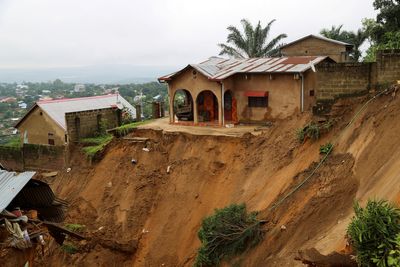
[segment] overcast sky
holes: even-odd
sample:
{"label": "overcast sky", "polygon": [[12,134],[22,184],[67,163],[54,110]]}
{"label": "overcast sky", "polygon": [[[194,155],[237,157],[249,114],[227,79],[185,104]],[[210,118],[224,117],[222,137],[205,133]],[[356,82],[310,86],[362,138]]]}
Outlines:
{"label": "overcast sky", "polygon": [[344,23],[345,30],[355,30],[361,26],[361,19],[367,17],[376,17],[372,5],[373,0],[247,0],[205,0],[199,1],[183,0],[13,0],[0,0],[0,68],[28,68],[61,67],[113,64],[123,64],[157,66],[179,66],[200,61],[214,55],[218,55],[219,50],[216,44],[225,41],[227,33],[226,28],[229,24],[240,26],[241,18],[247,18],[254,23],[261,19],[264,24],[270,20],[276,19],[271,32],[272,36],[282,33],[288,34],[287,42],[309,34],[317,34],[321,28]]}

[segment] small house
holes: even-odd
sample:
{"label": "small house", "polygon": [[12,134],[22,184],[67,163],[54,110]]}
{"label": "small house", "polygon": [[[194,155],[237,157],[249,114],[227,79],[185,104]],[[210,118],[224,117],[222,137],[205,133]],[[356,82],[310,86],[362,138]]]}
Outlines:
{"label": "small house", "polygon": [[65,145],[72,141],[77,141],[81,138],[86,137],[93,136],[99,131],[101,127],[113,128],[121,124],[122,112],[128,112],[132,118],[136,118],[136,110],[130,103],[121,96],[116,94],[98,96],[40,101],[36,102],[32,108],[19,120],[15,126],[19,131],[22,143],[37,144],[60,145]]}
{"label": "small house", "polygon": [[353,49],[353,45],[351,44],[321,36],[313,35],[309,35],[284,45],[280,47],[280,51],[283,57],[284,56],[290,57],[295,56],[319,56],[323,55],[328,56],[336,62],[336,63],[353,61],[349,56]]}
{"label": "small house", "polygon": [[315,68],[319,64],[334,61],[327,56],[292,56],[288,57],[237,59],[227,59],[216,57],[212,57],[205,61],[197,64],[191,64],[176,72],[159,78],[158,81],[168,84],[170,123],[175,123],[199,125],[223,125],[241,122],[262,122],[267,120],[284,118],[298,112],[309,110],[315,102],[316,78]]}

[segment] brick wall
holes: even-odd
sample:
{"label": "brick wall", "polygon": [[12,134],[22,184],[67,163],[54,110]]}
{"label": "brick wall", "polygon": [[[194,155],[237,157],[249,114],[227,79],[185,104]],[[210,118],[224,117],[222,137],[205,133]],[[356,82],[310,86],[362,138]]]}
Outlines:
{"label": "brick wall", "polygon": [[400,80],[400,49],[395,50],[382,50],[377,52],[376,58],[377,64],[376,68],[377,82],[382,85],[394,83],[398,80]]}
{"label": "brick wall", "polygon": [[3,167],[8,170],[16,171],[33,170],[60,170],[66,166],[67,156],[67,147],[65,146],[35,145],[37,144],[25,144],[20,148],[12,148],[0,146],[0,162]]}
{"label": "brick wall", "polygon": [[331,99],[345,95],[361,94],[362,93],[367,92],[371,85],[371,79],[375,63],[340,63],[334,64],[329,63],[325,64],[321,64],[317,66],[317,99]]}
{"label": "brick wall", "polygon": [[34,170],[38,169],[45,170],[59,170],[65,167],[66,163],[66,146],[37,145],[31,144],[24,144],[23,149],[24,169],[29,170]]}
{"label": "brick wall", "polygon": [[94,136],[98,131],[100,126],[98,122],[103,121],[107,129],[113,128],[119,126],[121,121],[121,114],[119,110],[112,108],[102,109],[87,111],[66,113],[65,117],[69,139],[69,141],[77,141],[81,138]]}
{"label": "brick wall", "polygon": [[23,171],[24,169],[24,164],[22,150],[23,149],[11,147],[0,146],[0,164],[7,170],[19,171]]}
{"label": "brick wall", "polygon": [[398,80],[400,80],[400,50],[383,50],[377,52],[376,62],[366,63],[349,63],[327,64],[319,64],[317,67],[317,96],[318,100],[334,99],[343,96],[348,96],[360,94],[367,92],[370,89],[379,89],[379,87],[394,83]]}

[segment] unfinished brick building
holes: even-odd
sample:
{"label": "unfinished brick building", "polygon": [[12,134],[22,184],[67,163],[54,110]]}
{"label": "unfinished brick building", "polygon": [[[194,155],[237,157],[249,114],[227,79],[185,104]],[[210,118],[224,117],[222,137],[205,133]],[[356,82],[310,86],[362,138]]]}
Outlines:
{"label": "unfinished brick building", "polygon": [[81,138],[86,137],[93,136],[99,131],[101,127],[112,128],[121,124],[121,120],[122,110],[129,113],[132,118],[136,118],[136,112],[134,107],[120,95],[116,94],[100,96],[42,101],[37,102],[15,126],[19,130],[22,143],[31,144],[65,145],[72,141],[77,141]]}

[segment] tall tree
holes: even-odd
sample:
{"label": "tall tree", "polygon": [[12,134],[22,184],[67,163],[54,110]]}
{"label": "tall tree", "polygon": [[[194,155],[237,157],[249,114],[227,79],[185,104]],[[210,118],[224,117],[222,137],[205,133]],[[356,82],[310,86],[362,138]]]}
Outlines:
{"label": "tall tree", "polygon": [[226,55],[238,58],[266,57],[271,56],[275,56],[279,54],[279,42],[288,36],[285,34],[280,34],[267,43],[271,26],[276,20],[272,20],[264,27],[262,27],[260,20],[255,27],[246,19],[242,19],[241,22],[243,28],[243,32],[234,26],[230,26],[226,29],[229,31],[226,44],[217,44],[221,48],[220,55]]}
{"label": "tall tree", "polygon": [[384,49],[400,49],[400,0],[374,0],[373,5],[378,12],[375,20],[373,19],[363,19],[362,24],[363,24],[363,28],[367,35],[370,43],[370,46],[367,51],[364,61],[374,61],[377,50]]}

